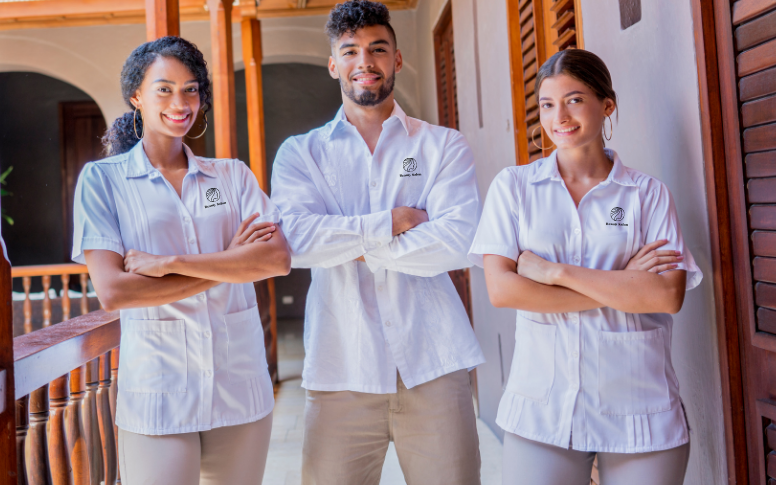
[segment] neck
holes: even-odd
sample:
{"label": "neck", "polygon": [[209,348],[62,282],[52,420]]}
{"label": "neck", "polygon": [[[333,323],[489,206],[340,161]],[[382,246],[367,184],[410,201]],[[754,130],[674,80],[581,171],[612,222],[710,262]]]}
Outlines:
{"label": "neck", "polygon": [[562,178],[575,180],[592,178],[603,179],[607,178],[612,168],[613,163],[605,154],[603,145],[600,141],[596,140],[586,145],[571,149],[557,149],[557,156],[558,169]]}
{"label": "neck", "polygon": [[345,115],[350,123],[354,125],[364,138],[366,138],[365,133],[371,133],[377,130],[379,137],[379,132],[382,128],[382,124],[390,117],[394,107],[394,98],[393,93],[379,104],[374,106],[362,106],[357,104],[343,94],[343,103]]}
{"label": "neck", "polygon": [[177,169],[188,168],[188,162],[183,147],[183,142],[182,138],[170,137],[149,132],[145,134],[142,141],[144,150],[152,166],[157,169],[166,170],[173,170]]}

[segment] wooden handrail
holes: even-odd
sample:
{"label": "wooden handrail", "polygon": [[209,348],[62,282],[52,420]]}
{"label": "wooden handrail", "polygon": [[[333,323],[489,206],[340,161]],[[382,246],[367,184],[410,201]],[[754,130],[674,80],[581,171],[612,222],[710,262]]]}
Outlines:
{"label": "wooden handrail", "polygon": [[120,344],[120,327],[119,312],[108,312],[98,310],[43,329],[14,338],[15,396],[18,399],[115,348]]}
{"label": "wooden handrail", "polygon": [[72,263],[71,264],[36,265],[12,267],[12,278],[23,277],[51,276],[62,275],[87,274],[88,270],[86,265]]}

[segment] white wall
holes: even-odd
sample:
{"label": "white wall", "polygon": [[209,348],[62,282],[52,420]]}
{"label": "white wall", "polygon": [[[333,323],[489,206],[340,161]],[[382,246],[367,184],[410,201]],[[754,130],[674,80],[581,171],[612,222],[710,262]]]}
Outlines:
{"label": "white wall", "polygon": [[[92,97],[100,107],[108,123],[129,109],[121,98],[119,79],[122,65],[133,49],[145,41],[145,24],[80,27],[0,31],[0,72],[17,71],[38,72],[67,82],[81,89]],[[325,66],[330,54],[329,43],[323,31],[327,16],[262,19],[262,38],[265,63],[299,62]],[[407,113],[413,116],[420,116],[420,97],[418,93],[415,11],[398,11],[393,13],[393,24],[401,41],[400,46],[405,57],[404,69],[396,78],[396,97]],[[211,58],[209,22],[186,22],[181,24],[181,36],[197,44],[209,63]],[[233,42],[235,69],[243,68],[240,24],[233,24]]]}
{"label": "white wall", "polygon": [[583,1],[584,39],[586,48],[602,57],[609,67],[620,102],[619,122],[615,122],[611,145],[620,155],[625,164],[657,177],[668,185],[674,197],[686,242],[705,276],[700,287],[688,292],[683,309],[674,319],[672,360],[680,381],[681,393],[691,428],[691,458],[685,483],[703,485],[726,483],[726,463],[719,366],[715,325],[710,241],[702,148],[698,83],[691,8],[691,1],[661,0],[642,2],[642,21],[621,32],[617,0]]}

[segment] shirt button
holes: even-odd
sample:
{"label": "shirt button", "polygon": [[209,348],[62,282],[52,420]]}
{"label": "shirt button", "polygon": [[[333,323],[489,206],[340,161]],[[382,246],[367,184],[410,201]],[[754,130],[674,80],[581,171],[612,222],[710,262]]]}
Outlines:
{"label": "shirt button", "polygon": [[378,291],[383,291],[383,286],[381,285],[379,286],[378,287]]}
{"label": "shirt button", "polygon": [[376,246],[380,247],[382,245],[381,242],[377,242],[376,245]]}
{"label": "shirt button", "polygon": [[204,337],[207,339],[209,339],[211,336],[211,332],[209,331],[205,331],[204,333]]}
{"label": "shirt button", "polygon": [[205,370],[205,375],[206,377],[210,377],[212,376],[212,372],[211,370],[207,370],[206,372]]}
{"label": "shirt button", "polygon": [[191,218],[187,216],[187,217],[184,218],[184,220],[186,223],[190,223],[191,222]]}
{"label": "shirt button", "polygon": [[579,233],[580,235],[581,230],[579,228],[575,228],[574,231],[574,233],[578,235]]}
{"label": "shirt button", "polygon": [[376,187],[377,184],[376,181],[372,181],[370,185],[372,186],[370,187]]}
{"label": "shirt button", "polygon": [[206,297],[205,296],[204,294],[200,294],[197,296],[198,300],[203,301],[204,301]]}
{"label": "shirt button", "polygon": [[385,322],[385,325],[388,327],[390,327],[392,324],[390,320],[389,320]]}
{"label": "shirt button", "polygon": [[575,350],[572,354],[572,357],[576,359],[577,358],[579,357],[579,353],[576,351]]}
{"label": "shirt button", "polygon": [[188,242],[191,244],[195,244],[196,243],[196,239],[192,237],[193,238],[189,238]]}
{"label": "shirt button", "polygon": [[578,256],[577,255],[574,259],[575,262],[578,263],[580,262],[580,257]]}

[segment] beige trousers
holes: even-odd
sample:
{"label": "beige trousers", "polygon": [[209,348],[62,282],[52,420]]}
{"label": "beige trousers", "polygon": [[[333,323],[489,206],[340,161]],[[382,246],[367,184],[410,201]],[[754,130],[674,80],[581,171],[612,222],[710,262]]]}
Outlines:
{"label": "beige trousers", "polygon": [[407,485],[480,485],[480,463],[479,443],[468,372],[460,370],[408,390],[399,377],[395,394],[371,394],[346,391],[331,392],[307,391],[303,456],[302,485],[378,485],[389,442],[393,441]]}
{"label": "beige trousers", "polygon": [[563,448],[527,439],[508,432],[504,436],[503,459],[503,485],[589,485],[593,463],[597,454],[600,483],[607,485],[682,485],[689,459],[690,447],[689,443],[675,448],[655,452],[631,453],[586,452]]}
{"label": "beige trousers", "polygon": [[137,434],[120,429],[118,433],[120,473],[123,485],[240,485],[245,484],[258,485],[262,483],[269,445],[272,422],[272,414],[258,421],[240,425],[216,428],[208,431],[157,436]]}

